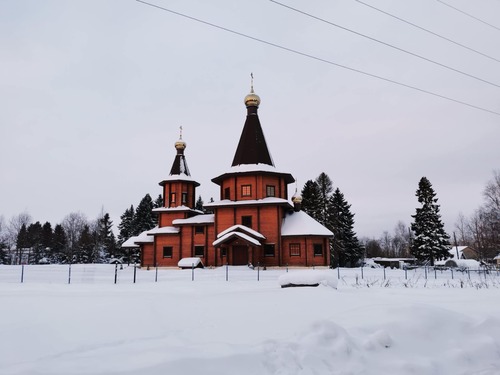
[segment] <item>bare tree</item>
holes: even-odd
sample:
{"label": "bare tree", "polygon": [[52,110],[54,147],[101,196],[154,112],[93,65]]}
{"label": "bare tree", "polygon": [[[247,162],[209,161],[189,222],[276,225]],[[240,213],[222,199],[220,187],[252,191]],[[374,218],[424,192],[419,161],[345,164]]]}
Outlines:
{"label": "bare tree", "polygon": [[73,258],[76,254],[78,250],[78,242],[83,231],[85,227],[88,223],[86,217],[83,213],[79,212],[74,212],[67,215],[63,220],[61,224],[63,228],[66,235],[67,242],[66,257],[66,262],[72,262]]}
{"label": "bare tree", "polygon": [[[7,227],[7,231],[6,238],[8,248],[11,249],[17,244],[17,239],[23,225],[27,228],[32,221],[31,215],[27,212],[23,212],[11,218]],[[21,251],[22,251],[20,247],[16,246],[16,253],[14,257],[14,263],[21,261]]]}

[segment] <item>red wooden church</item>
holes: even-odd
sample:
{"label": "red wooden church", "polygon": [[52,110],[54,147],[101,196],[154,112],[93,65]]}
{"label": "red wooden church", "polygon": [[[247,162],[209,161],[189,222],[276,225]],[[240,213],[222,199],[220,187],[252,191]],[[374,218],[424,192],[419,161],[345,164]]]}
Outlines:
{"label": "red wooden church", "polygon": [[251,93],[246,96],[244,101],[247,108],[247,116],[231,167],[227,172],[211,180],[220,187],[220,200],[203,205],[213,214],[207,214],[195,209],[196,189],[199,185],[191,176],[185,157],[186,143],[181,138],[174,144],[177,151],[169,176],[159,183],[163,189],[164,207],[153,209],[158,216],[158,226],[126,241],[122,247],[140,247],[141,266],[176,267],[181,259],[199,257],[205,266],[260,264],[262,266],[328,266],[330,261],[329,242],[332,232],[300,210],[301,198],[297,193],[288,201],[288,185],[295,181],[291,174],[278,171],[275,167],[267,146],[257,112],[260,102],[259,96],[255,94],[252,86]]}

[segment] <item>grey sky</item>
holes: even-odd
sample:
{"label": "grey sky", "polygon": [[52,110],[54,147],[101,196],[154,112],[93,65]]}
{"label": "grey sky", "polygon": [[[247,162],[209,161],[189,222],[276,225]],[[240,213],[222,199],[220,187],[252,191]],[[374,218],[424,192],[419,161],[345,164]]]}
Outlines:
{"label": "grey sky", "polygon": [[[415,195],[419,179],[426,175],[436,190],[447,231],[452,231],[459,212],[469,215],[482,203],[482,189],[500,163],[500,117],[290,53],[203,25],[133,1],[118,0],[30,1],[19,0],[0,3],[0,213],[5,219],[27,210],[35,220],[59,223],[70,212],[80,211],[95,219],[103,206],[118,226],[121,213],[149,192],[155,198],[161,191],[158,184],[168,173],[175,154],[174,144],[182,124],[188,163],[192,175],[201,185],[197,190],[206,202],[220,193],[210,180],[229,169],[247,113],[242,100],[249,90],[250,72],[254,73],[255,92],[263,99],[258,113],[277,169],[294,174],[300,190],[306,181],[326,172],[352,205],[358,236],[378,236],[385,230],[391,231],[399,219],[409,224],[418,204]],[[300,15],[266,0],[249,2],[157,0],[156,4],[293,49],[500,112],[500,89],[452,72]],[[285,3],[500,85],[500,64],[404,25],[350,0],[305,2],[289,0]],[[454,11],[433,0],[369,0],[371,4],[500,59],[500,32]],[[494,24],[500,13],[500,2],[493,0],[448,0],[451,4]]]}

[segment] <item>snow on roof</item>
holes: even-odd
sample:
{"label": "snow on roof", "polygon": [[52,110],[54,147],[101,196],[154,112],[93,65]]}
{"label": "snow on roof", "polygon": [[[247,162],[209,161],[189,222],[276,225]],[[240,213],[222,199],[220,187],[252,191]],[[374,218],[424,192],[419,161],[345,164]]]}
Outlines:
{"label": "snow on roof", "polygon": [[258,232],[246,226],[242,225],[234,225],[221,232],[217,235],[217,238],[221,237],[230,232],[236,231],[239,230],[246,232],[251,235],[258,238],[265,239],[265,236]]}
{"label": "snow on roof", "polygon": [[255,239],[252,237],[246,234],[241,232],[237,232],[233,231],[233,232],[226,233],[225,235],[217,239],[217,240],[213,242],[213,246],[216,246],[226,241],[231,238],[236,237],[238,237],[247,241],[256,246],[261,246],[260,242]]}
{"label": "snow on roof", "polygon": [[286,199],[274,197],[266,197],[266,198],[255,200],[239,200],[241,201],[223,200],[204,204],[205,207],[228,206],[242,205],[259,204],[290,204]]}
{"label": "snow on roof", "polygon": [[492,259],[496,260],[500,260],[500,254],[499,254]]}
{"label": "snow on roof", "polygon": [[209,224],[214,223],[214,214],[201,214],[189,218],[183,219],[176,219],[172,221],[172,224],[176,225],[189,224]]}
{"label": "snow on roof", "polygon": [[182,181],[197,182],[189,175],[187,175],[184,173],[180,174],[176,174],[170,175],[163,180],[162,183],[164,182],[171,181]]}
{"label": "snow on roof", "polygon": [[281,235],[284,236],[309,235],[329,236],[329,237],[333,236],[333,233],[325,227],[303,211],[294,212],[287,213],[287,214],[283,220]]}
{"label": "snow on roof", "polygon": [[337,276],[334,271],[305,270],[301,271],[288,272],[284,274],[279,277],[278,282],[281,286],[281,287],[294,286],[320,285],[329,286],[335,289],[337,288]]}
{"label": "snow on roof", "polygon": [[171,207],[163,207],[155,208],[151,211],[156,212],[178,212],[189,211],[200,214],[203,214],[203,212],[199,210],[194,209],[181,205],[183,206]]}
{"label": "snow on roof", "polygon": [[187,258],[182,258],[178,263],[178,267],[183,268],[187,268],[196,267],[201,264],[202,264],[201,259],[198,257],[189,257]]}
{"label": "snow on roof", "polygon": [[124,242],[122,243],[121,247],[128,248],[136,248],[140,246],[135,243],[135,242],[138,238],[138,236],[133,236],[129,238]]}
{"label": "snow on roof", "polygon": [[136,238],[135,243],[153,243],[154,241],[154,236],[152,236],[147,233],[150,231],[143,231],[143,232],[139,234]]}
{"label": "snow on roof", "polygon": [[166,227],[156,227],[148,231],[147,232],[148,235],[163,234],[175,234],[179,233],[180,229],[176,227],[168,226],[164,226]]}

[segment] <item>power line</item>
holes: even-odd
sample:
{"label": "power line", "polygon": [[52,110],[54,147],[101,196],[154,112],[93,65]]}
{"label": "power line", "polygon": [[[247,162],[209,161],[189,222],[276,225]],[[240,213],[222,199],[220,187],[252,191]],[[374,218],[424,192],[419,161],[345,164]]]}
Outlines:
{"label": "power line", "polygon": [[283,7],[330,25],[341,29],[365,38],[370,40],[381,44],[426,61],[444,68],[474,79],[493,86],[500,88],[500,85],[465,72],[460,70],[438,62],[430,59],[418,54],[414,53],[393,45],[380,40],[347,28],[334,23],[319,17],[298,9],[279,2],[274,0],[269,0],[272,2]]}
{"label": "power line", "polygon": [[500,59],[498,59],[489,55],[467,46],[463,44],[441,35],[437,33],[425,28],[411,22],[395,15],[385,11],[372,5],[366,3],[360,0],[353,0],[365,6],[384,14],[414,27],[435,36],[454,44],[468,50],[478,54],[495,61],[500,62]]}
{"label": "power line", "polygon": [[500,31],[500,28],[485,21],[477,17],[472,15],[453,6],[445,2],[440,0],[435,0],[437,1],[448,7],[453,9],[463,14],[480,22],[497,30]]}
{"label": "power line", "polygon": [[423,89],[374,74],[340,64],[296,50],[261,39],[221,26],[169,9],[164,7],[141,0],[136,0],[137,2],[189,19],[236,35],[286,51],[305,57],[331,65],[351,71],[407,88],[450,101],[459,104],[482,111],[490,113],[495,115],[500,116],[500,112],[481,107],[446,96]]}

